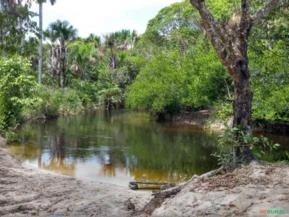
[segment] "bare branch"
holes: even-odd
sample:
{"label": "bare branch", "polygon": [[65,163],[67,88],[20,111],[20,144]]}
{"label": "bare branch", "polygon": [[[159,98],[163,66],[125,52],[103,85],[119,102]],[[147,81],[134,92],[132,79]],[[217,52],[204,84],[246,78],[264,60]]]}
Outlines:
{"label": "bare branch", "polygon": [[252,23],[256,23],[263,19],[264,18],[266,18],[270,13],[270,12],[276,8],[280,7],[281,5],[282,0],[270,0],[264,7],[258,10],[255,14],[251,16],[251,19]]}

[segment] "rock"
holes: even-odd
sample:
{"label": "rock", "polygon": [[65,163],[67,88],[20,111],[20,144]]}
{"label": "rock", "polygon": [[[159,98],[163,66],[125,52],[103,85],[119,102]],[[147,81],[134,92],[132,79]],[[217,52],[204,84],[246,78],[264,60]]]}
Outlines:
{"label": "rock", "polygon": [[129,198],[126,202],[127,210],[131,210],[134,211],[135,209],[135,205],[131,200],[131,198]]}

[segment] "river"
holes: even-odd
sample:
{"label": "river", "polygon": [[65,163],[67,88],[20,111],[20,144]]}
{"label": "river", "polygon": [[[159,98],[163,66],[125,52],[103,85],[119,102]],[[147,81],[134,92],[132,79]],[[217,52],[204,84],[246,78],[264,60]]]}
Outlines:
{"label": "river", "polygon": [[178,183],[187,180],[194,174],[201,174],[218,167],[217,161],[212,155],[216,150],[216,134],[197,130],[193,127],[170,123],[158,123],[152,120],[148,114],[139,112],[116,111],[109,115],[101,112],[65,117],[43,123],[29,123],[22,126],[18,132],[20,142],[9,146],[10,153],[29,164],[42,169],[82,179],[88,179],[106,183],[127,186],[129,181],[145,181]]}

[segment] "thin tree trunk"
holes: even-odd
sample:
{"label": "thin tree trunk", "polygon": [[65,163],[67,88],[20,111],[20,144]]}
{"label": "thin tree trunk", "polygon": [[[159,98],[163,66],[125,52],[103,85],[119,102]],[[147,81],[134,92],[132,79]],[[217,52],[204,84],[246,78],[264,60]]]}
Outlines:
{"label": "thin tree trunk", "polygon": [[43,57],[43,25],[43,2],[41,1],[39,1],[39,29],[40,33],[39,40],[39,54],[38,71],[38,83],[41,84],[42,82],[42,73]]}
{"label": "thin tree trunk", "polygon": [[61,42],[60,49],[60,59],[61,57],[60,62],[61,66],[60,67],[60,87],[63,88],[65,87],[66,77],[66,66],[65,68],[66,54],[65,43],[63,42]]}
{"label": "thin tree trunk", "polygon": [[112,46],[110,49],[111,54],[110,59],[110,65],[112,69],[116,69],[116,64],[117,66],[116,59],[116,58],[113,51]]}

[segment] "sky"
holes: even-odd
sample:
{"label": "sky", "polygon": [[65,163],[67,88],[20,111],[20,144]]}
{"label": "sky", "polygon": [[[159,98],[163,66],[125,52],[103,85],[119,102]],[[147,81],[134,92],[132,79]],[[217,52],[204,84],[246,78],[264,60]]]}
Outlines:
{"label": "sky", "polygon": [[[50,23],[56,21],[57,19],[62,20],[66,20],[78,30],[78,35],[81,37],[86,37],[91,33],[93,33],[102,36],[108,33],[124,29],[136,30],[140,34],[145,31],[148,21],[154,17],[158,12],[162,8],[180,0],[80,0],[56,0],[56,4],[52,6],[48,3],[43,4],[44,17],[43,24],[43,28],[46,29]],[[38,13],[38,6],[33,4],[32,10]]]}

